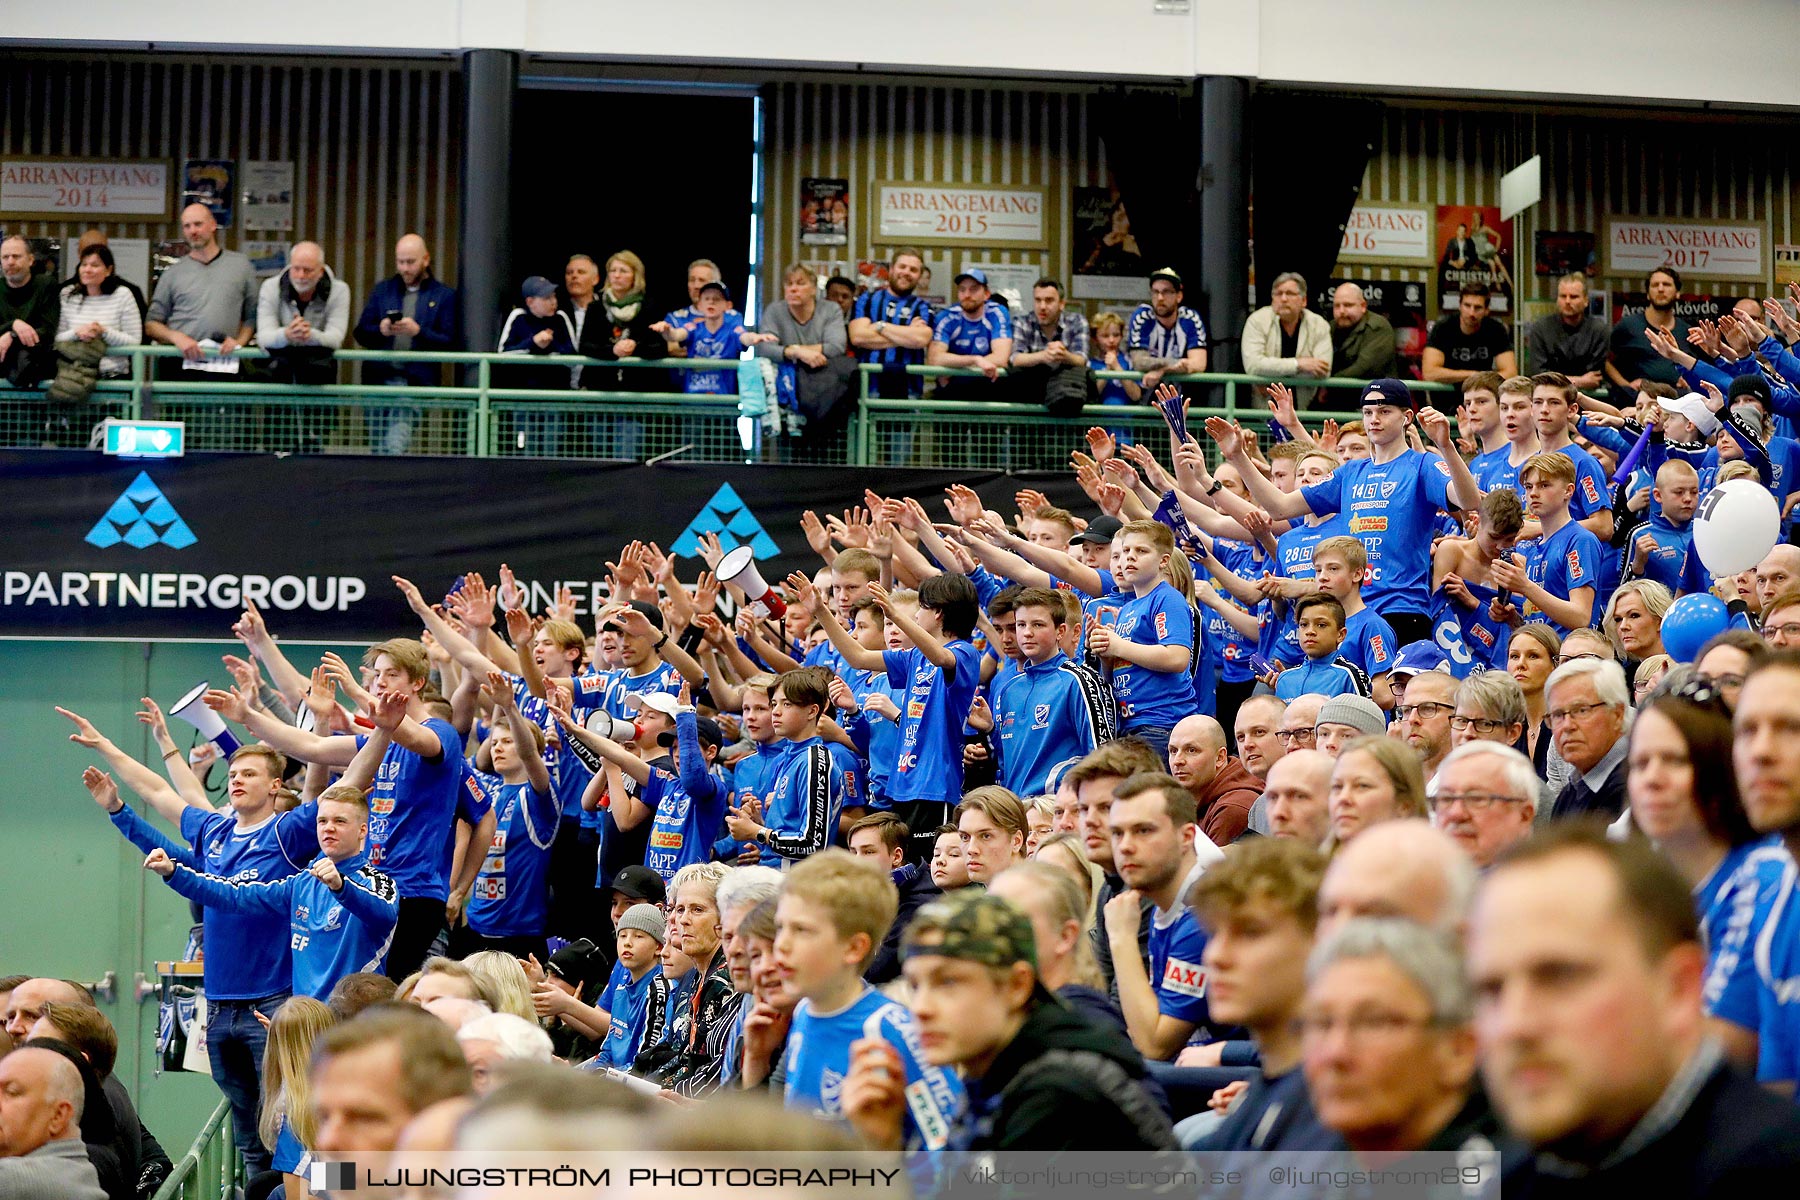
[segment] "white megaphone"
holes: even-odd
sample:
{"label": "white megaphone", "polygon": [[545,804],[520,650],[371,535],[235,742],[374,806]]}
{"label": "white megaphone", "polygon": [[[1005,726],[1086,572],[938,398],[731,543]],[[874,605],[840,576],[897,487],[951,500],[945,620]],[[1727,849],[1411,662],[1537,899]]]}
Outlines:
{"label": "white megaphone", "polygon": [[752,606],[760,606],[766,614],[779,618],[785,614],[787,604],[764,581],[757,570],[752,549],[747,546],[740,546],[725,554],[720,561],[715,574],[721,583],[734,585],[743,591]]}
{"label": "white megaphone", "polygon": [[587,730],[622,744],[633,741],[641,734],[641,728],[634,723],[614,716],[602,710],[596,710],[587,717],[583,723]]}
{"label": "white megaphone", "polygon": [[206,738],[217,746],[222,757],[227,759],[240,748],[241,744],[229,730],[219,714],[205,705],[203,698],[211,686],[203,680],[170,707],[170,712],[195,728]]}

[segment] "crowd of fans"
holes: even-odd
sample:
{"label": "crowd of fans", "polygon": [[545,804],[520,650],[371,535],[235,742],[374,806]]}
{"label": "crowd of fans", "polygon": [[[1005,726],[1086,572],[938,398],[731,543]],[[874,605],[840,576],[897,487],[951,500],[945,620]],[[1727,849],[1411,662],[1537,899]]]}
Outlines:
{"label": "crowd of fans", "polygon": [[[394,578],[418,621],[363,656],[296,663],[254,608],[233,627],[246,649],[205,702],[247,737],[228,761],[182,751],[149,698],[140,714],[162,750],[158,771],[72,710],[73,740],[97,754],[84,788],[153,874],[202,910],[208,1054],[251,1169],[297,1189],[307,1158],[421,1145],[530,1148],[555,1131],[602,1146],[747,1093],[826,1123],[815,1136],[888,1149],[1347,1149],[1364,1155],[1500,1147],[1509,1178],[1549,1192],[1663,1186],[1683,1196],[1759,1192],[1800,1169],[1800,901],[1800,548],[1782,542],[1743,575],[1714,579],[1692,544],[1696,504],[1740,474],[1790,499],[1791,355],[1746,311],[1679,344],[1653,328],[1648,340],[1692,393],[1634,375],[1626,409],[1584,397],[1567,374],[1465,376],[1454,422],[1387,377],[1364,387],[1359,421],[1309,433],[1287,388],[1271,388],[1274,445],[1218,418],[1183,437],[1179,390],[1160,384],[1168,453],[1091,430],[1073,468],[1094,509],[1079,516],[1024,490],[1004,515],[956,485],[939,519],[918,499],[865,493],[863,506],[802,526],[820,565],[759,598],[720,582],[717,538],[691,570],[651,543],[623,547],[590,629],[569,596],[533,615],[509,570],[469,574],[441,598]],[[0,1065],[0,1178],[58,1179],[16,1194],[124,1197],[162,1163],[109,1072],[111,1032],[80,987],[20,974],[1,986],[10,1052]],[[1150,318],[1149,372],[1193,365],[1198,324],[1160,273]],[[1712,591],[1731,625],[1691,653],[1664,645],[1660,621],[1676,597]],[[923,321],[870,294],[850,327],[900,353],[924,347]],[[1059,370],[1073,327],[1042,313],[1044,366]],[[228,804],[208,803],[206,772],[223,772]],[[1295,298],[1279,287],[1271,339]]]}

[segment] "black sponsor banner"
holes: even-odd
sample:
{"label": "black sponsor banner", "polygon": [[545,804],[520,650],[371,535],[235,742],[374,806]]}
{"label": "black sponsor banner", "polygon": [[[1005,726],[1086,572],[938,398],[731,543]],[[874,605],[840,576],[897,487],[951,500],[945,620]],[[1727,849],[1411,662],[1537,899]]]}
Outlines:
{"label": "black sponsor banner", "polygon": [[696,538],[717,531],[726,549],[750,544],[768,582],[820,565],[800,531],[801,512],[837,513],[861,503],[865,486],[885,496],[916,497],[940,520],[945,487],[964,483],[1009,517],[1017,489],[1031,487],[1080,512],[1092,509],[1069,476],[827,467],[596,463],[575,461],[205,454],[147,464],[76,451],[0,451],[0,496],[10,529],[0,547],[0,637],[224,639],[247,598],[259,604],[273,630],[287,639],[351,640],[383,638],[418,625],[390,580],[405,575],[431,597],[441,596],[461,573],[480,569],[493,584],[500,563],[508,562],[540,612],[563,584],[575,592],[578,617],[589,616],[605,594],[606,565],[633,538],[682,556],[678,575],[691,584],[701,569]]}

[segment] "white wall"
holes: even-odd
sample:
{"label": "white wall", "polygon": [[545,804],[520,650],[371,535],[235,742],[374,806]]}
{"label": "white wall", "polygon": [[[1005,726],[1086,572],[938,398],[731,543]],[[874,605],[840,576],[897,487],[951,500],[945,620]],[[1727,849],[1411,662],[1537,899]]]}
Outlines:
{"label": "white wall", "polygon": [[0,44],[109,44],[120,48],[318,50],[375,54],[458,51],[466,47],[512,48],[552,57],[932,70],[978,76],[984,72],[1037,76],[1172,78],[1225,73],[1281,82],[1460,94],[1564,96],[1800,107],[1800,6],[1793,0],[1733,0],[1728,7],[1696,10],[1685,0],[1191,0],[1188,15],[1157,14],[1154,0],[911,0],[899,5],[856,0],[369,0],[310,0],[298,11],[270,3],[236,7],[228,17],[172,16],[170,7],[134,0],[91,0],[84,5],[12,4],[0,33]]}

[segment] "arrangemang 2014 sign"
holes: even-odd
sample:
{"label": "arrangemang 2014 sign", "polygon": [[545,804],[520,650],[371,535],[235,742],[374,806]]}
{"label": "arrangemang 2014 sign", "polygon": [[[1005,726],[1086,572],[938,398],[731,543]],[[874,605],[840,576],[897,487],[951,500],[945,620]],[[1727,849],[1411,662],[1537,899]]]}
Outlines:
{"label": "arrangemang 2014 sign", "polygon": [[[0,637],[229,639],[229,627],[245,603],[255,602],[282,635],[303,640],[370,640],[417,628],[390,576],[402,575],[440,597],[463,572],[511,565],[538,612],[566,585],[584,622],[605,602],[607,562],[631,539],[653,540],[680,557],[679,574],[690,583],[703,568],[696,555],[700,533],[718,533],[725,549],[748,544],[771,582],[821,565],[798,530],[802,511],[837,512],[860,504],[866,487],[885,495],[916,497],[939,513],[945,486],[964,483],[1006,512],[1019,486],[1036,487],[1057,504],[1081,503],[1071,477],[855,468],[612,463],[541,459],[510,460],[199,454],[146,466],[87,452],[0,451],[0,511],[8,512],[8,535],[0,541]],[[495,472],[504,472],[507,487],[496,493]]]}

